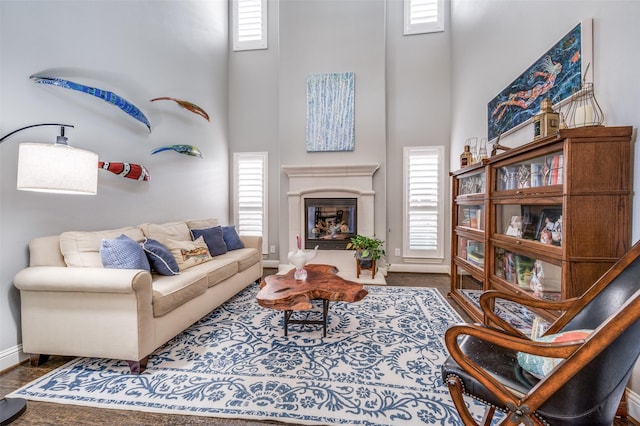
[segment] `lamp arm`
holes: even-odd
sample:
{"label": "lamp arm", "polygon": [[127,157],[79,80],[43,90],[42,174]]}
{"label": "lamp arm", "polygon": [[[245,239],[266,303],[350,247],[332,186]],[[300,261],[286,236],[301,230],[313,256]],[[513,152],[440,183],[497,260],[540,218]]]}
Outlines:
{"label": "lamp arm", "polygon": [[69,127],[74,128],[74,126],[72,125],[56,123],[42,123],[40,124],[36,124],[23,127],[13,131],[9,133],[1,138],[0,139],[0,143],[4,141],[6,139],[14,134],[26,129],[33,128],[31,127],[48,126],[60,126],[61,128],[61,135],[64,136],[64,127]]}

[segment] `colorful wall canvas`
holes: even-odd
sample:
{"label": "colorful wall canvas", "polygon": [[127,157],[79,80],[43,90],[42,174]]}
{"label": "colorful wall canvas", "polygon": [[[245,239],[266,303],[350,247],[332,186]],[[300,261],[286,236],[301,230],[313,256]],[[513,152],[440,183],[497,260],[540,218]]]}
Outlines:
{"label": "colorful wall canvas", "polygon": [[355,76],[353,72],[333,73],[307,76],[307,117],[306,140],[306,152],[335,151],[354,151],[354,112]]}
{"label": "colorful wall canvas", "polygon": [[546,98],[550,98],[557,111],[558,105],[569,99],[574,92],[580,89],[581,82],[585,80],[586,73],[593,69],[593,65],[588,67],[592,60],[592,20],[588,19],[583,21],[577,25],[536,61],[515,80],[488,103],[488,140],[493,140],[499,135],[507,134],[529,123],[535,114],[539,113],[541,101]]}

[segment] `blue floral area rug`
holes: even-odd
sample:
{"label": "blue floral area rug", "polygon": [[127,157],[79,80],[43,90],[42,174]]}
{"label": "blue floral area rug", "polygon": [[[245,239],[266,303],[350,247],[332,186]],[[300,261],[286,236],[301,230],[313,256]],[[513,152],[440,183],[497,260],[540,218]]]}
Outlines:
{"label": "blue floral area rug", "polygon": [[[448,327],[462,320],[436,289],[368,286],[369,294],[359,303],[331,302],[327,337],[323,338],[321,325],[290,325],[288,338],[283,334],[283,312],[261,308],[254,299],[258,289],[255,283],[150,355],[147,370],[140,375],[131,375],[125,361],[85,358],[78,358],[14,392],[9,396],[41,401],[106,408],[229,418],[271,420],[299,424],[409,425],[462,425],[440,375],[440,367],[447,355],[443,336]],[[484,406],[469,399],[473,411],[480,419]]]}

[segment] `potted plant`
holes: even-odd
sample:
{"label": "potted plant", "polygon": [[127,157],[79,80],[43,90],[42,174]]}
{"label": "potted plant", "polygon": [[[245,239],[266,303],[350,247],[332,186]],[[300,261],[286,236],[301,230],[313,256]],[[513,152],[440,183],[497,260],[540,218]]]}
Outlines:
{"label": "potted plant", "polygon": [[373,260],[377,261],[381,258],[386,255],[383,244],[385,242],[374,236],[370,237],[358,234],[356,236],[352,237],[346,247],[347,250],[356,250],[355,256],[360,262],[361,267],[365,269],[371,268]]}

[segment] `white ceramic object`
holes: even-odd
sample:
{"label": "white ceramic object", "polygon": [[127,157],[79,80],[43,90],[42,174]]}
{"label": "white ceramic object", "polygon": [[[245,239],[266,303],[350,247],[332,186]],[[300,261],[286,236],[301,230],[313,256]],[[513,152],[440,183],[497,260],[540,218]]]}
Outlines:
{"label": "white ceramic object", "polygon": [[303,266],[315,257],[319,246],[316,246],[313,251],[306,252],[301,249],[289,252],[288,257],[289,262],[295,266],[296,270],[293,277],[297,280],[305,280],[307,276],[307,273]]}

